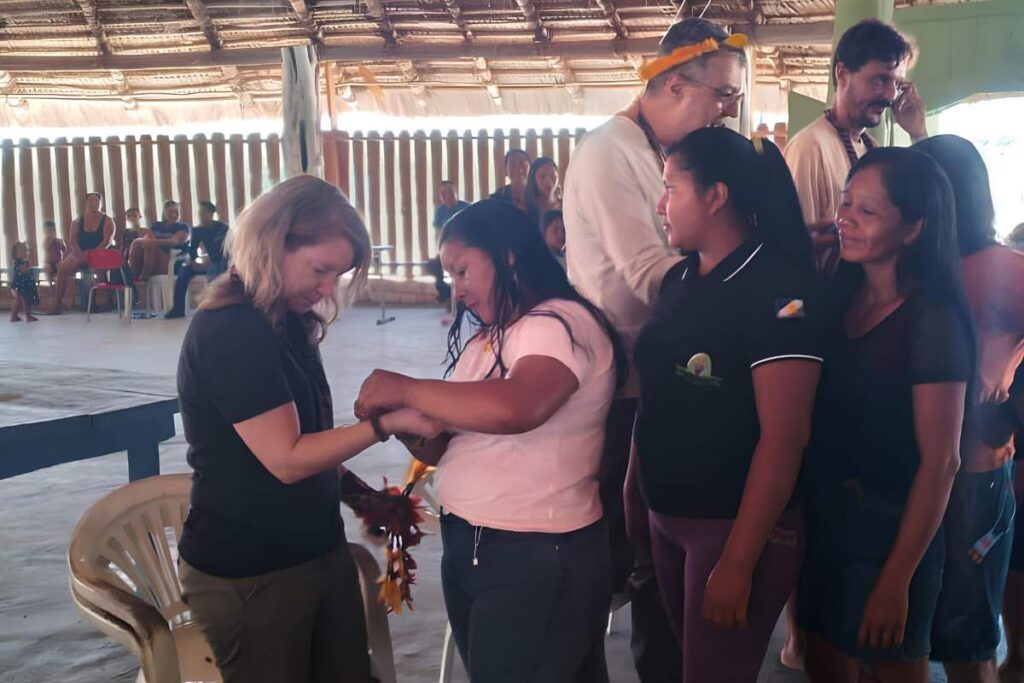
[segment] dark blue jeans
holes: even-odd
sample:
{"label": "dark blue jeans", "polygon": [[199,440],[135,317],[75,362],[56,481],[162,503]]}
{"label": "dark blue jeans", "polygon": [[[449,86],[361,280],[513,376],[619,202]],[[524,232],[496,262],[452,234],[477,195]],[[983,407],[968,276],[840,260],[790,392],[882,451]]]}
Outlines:
{"label": "dark blue jeans", "polygon": [[605,628],[611,589],[611,565],[607,530],[602,522],[565,534],[512,532],[474,526],[453,514],[442,515],[442,580],[448,616],[458,648],[472,683],[572,683],[595,636]]}
{"label": "dark blue jeans", "polygon": [[207,269],[204,273],[197,273],[194,269],[191,263],[187,263],[178,270],[175,284],[173,306],[174,311],[184,312],[186,298],[190,281],[196,274],[205,274],[209,282],[211,282],[226,270],[226,264],[222,261],[215,261],[208,264]]}

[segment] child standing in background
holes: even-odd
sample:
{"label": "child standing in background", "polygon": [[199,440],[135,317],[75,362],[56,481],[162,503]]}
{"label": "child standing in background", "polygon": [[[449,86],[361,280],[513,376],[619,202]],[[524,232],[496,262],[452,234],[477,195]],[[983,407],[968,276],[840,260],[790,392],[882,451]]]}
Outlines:
{"label": "child standing in background", "polygon": [[59,263],[63,260],[68,251],[66,243],[57,236],[56,225],[53,219],[44,220],[43,229],[44,237],[43,244],[44,262],[43,266],[44,274],[52,285],[56,276]]}
{"label": "child standing in background", "polygon": [[38,296],[33,273],[28,257],[29,253],[28,246],[25,242],[16,242],[12,248],[12,291],[16,299],[9,322],[16,322],[20,320],[19,313],[24,312],[26,322],[34,322],[38,320],[31,312],[31,306],[38,303]]}

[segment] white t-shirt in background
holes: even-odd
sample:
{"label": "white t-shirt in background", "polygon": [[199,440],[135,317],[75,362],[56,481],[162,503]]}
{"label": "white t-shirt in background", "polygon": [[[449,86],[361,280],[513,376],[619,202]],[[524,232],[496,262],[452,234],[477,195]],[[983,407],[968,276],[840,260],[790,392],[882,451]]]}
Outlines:
{"label": "white t-shirt in background", "polygon": [[566,233],[566,258],[569,278],[580,293],[604,312],[619,333],[630,357],[635,340],[646,321],[665,274],[681,257],[668,247],[657,206],[664,191],[662,162],[652,149],[643,131],[633,120],[617,114],[601,126],[585,135],[573,154],[566,175],[563,197],[563,214]]}
{"label": "white t-shirt in background", "polygon": [[[512,373],[518,360],[530,356],[547,356],[559,361],[574,373],[580,385],[564,405],[542,425],[527,433],[504,436],[463,431],[452,438],[437,470],[438,499],[445,510],[462,517],[475,526],[522,532],[566,533],[599,521],[602,515],[598,486],[606,416],[614,393],[615,369],[612,344],[596,320],[581,304],[564,300],[551,300],[541,304],[506,330],[501,353],[505,367]],[[449,381],[480,381],[495,366],[495,354],[486,337],[478,335],[468,342]],[[545,310],[558,313],[570,326],[577,343],[573,344],[561,320],[534,313]]]}
{"label": "white t-shirt in background", "polygon": [[[834,126],[823,115],[800,132],[787,143],[784,156],[793,176],[805,220],[809,224],[834,220],[851,166],[845,147]],[[853,147],[859,159],[869,150],[858,140],[853,140]]]}

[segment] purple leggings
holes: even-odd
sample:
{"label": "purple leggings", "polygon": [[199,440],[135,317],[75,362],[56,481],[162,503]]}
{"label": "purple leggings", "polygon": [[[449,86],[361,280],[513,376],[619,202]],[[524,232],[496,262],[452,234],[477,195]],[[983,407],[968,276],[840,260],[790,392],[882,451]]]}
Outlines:
{"label": "purple leggings", "polygon": [[703,619],[701,614],[705,585],[721,555],[734,520],[682,518],[651,512],[650,519],[652,549],[656,575],[667,615],[680,643],[683,667],[682,683],[755,683],[773,631],[785,603],[796,585],[803,557],[804,533],[800,514],[790,511],[784,513],[764,549],[754,572],[748,608],[748,626],[744,628],[718,627]]}

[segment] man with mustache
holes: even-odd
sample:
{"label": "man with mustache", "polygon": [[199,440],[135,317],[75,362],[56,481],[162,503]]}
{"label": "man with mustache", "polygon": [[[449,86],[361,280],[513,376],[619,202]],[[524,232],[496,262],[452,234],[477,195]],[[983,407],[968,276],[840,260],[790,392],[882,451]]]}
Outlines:
{"label": "man with mustache", "polygon": [[[578,290],[601,310],[615,327],[630,354],[668,270],[681,259],[669,246],[656,208],[663,193],[664,150],[693,131],[738,116],[742,91],[745,36],[731,34],[704,19],[691,17],[670,26],[660,42],[657,56],[639,69],[645,88],[629,107],[586,135],[575,150],[567,171],[563,201],[568,276]],[[642,683],[677,683],[681,678],[681,655],[663,610],[650,556],[646,511],[636,478],[626,474],[639,387],[633,372],[624,394],[614,401],[608,417],[601,480],[601,499],[611,538],[616,593],[622,591],[628,574],[632,606],[634,662]],[[603,640],[598,641],[577,682],[598,683],[609,680],[603,657]]]}
{"label": "man with mustache", "polygon": [[821,117],[797,134],[786,147],[785,157],[794,177],[806,222],[813,235],[820,259],[819,266],[826,269],[835,258],[837,237],[832,228],[847,176],[854,162],[878,144],[865,130],[880,125],[885,109],[892,107],[897,124],[907,132],[915,142],[926,137],[925,107],[913,84],[905,79],[914,50],[905,37],[890,25],[875,19],[866,19],[844,32],[835,50],[832,76],[835,93],[832,104]]}

